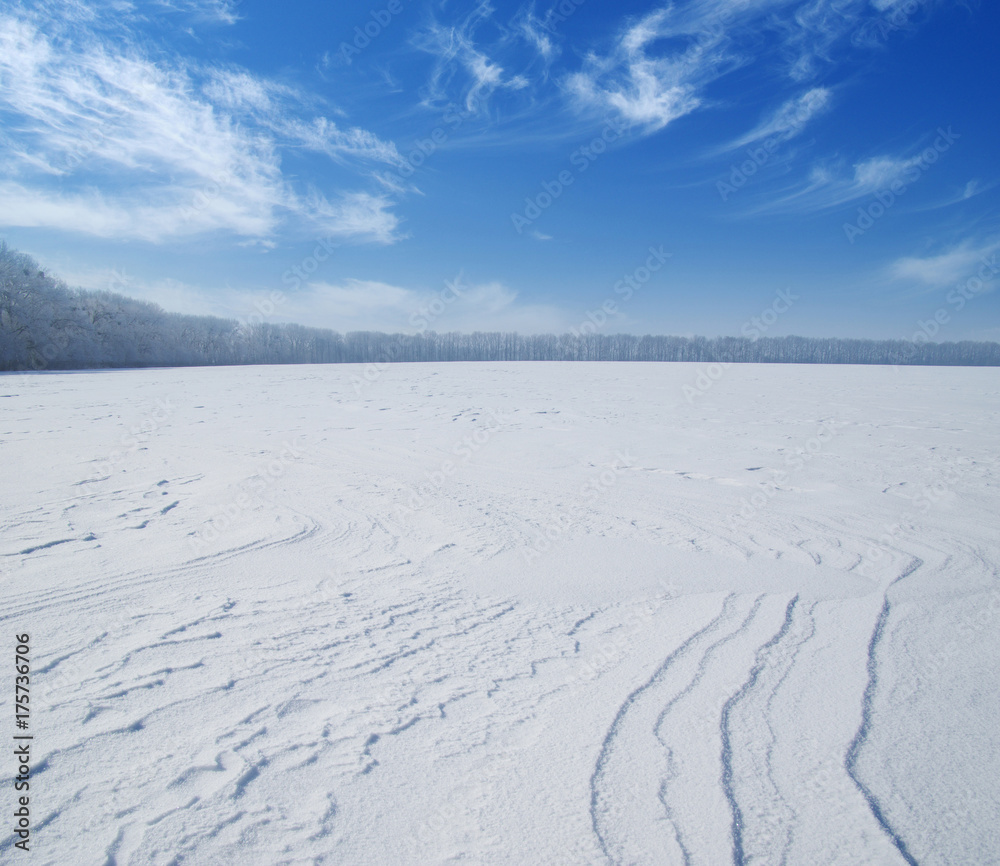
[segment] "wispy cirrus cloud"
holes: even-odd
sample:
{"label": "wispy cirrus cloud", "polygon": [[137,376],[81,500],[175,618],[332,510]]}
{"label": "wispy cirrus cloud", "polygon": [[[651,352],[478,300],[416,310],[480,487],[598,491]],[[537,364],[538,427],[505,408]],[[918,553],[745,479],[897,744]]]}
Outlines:
{"label": "wispy cirrus cloud", "polygon": [[550,62],[558,55],[560,50],[555,41],[551,28],[546,19],[540,18],[536,13],[535,4],[531,2],[530,6],[522,7],[510,22],[511,29],[536,50],[546,63]]}
{"label": "wispy cirrus cloud", "polygon": [[[310,282],[284,296],[273,316],[273,321],[299,322],[332,329],[342,333],[361,330],[411,334],[426,330],[445,331],[519,331],[523,333],[563,332],[574,321],[571,314],[554,306],[523,301],[516,291],[498,282],[468,284],[460,277],[449,281],[458,291],[445,293],[449,300],[442,311],[440,304],[441,290],[415,289],[375,280],[348,278],[334,283],[321,281]],[[259,293],[229,287],[212,291],[210,298],[202,289],[173,280],[142,281],[126,275],[124,281],[119,275],[115,284],[132,296],[152,301],[174,312],[242,319],[253,316]],[[106,288],[111,274],[85,274],[87,288]]]}
{"label": "wispy cirrus cloud", "polygon": [[831,104],[831,91],[826,88],[814,88],[796,97],[788,100],[764,119],[759,125],[727,145],[721,150],[734,150],[765,139],[772,139],[778,142],[785,142],[801,134],[812,119],[828,110]]}
{"label": "wispy cirrus cloud", "polygon": [[[616,118],[641,135],[653,134],[695,111],[725,108],[729,101],[712,86],[734,71],[755,65],[783,71],[790,92],[764,116],[757,127],[708,153],[716,154],[770,136],[785,142],[801,134],[811,122],[834,105],[830,86],[803,84],[844,62],[857,45],[851,42],[865,23],[899,15],[895,5],[864,0],[682,0],[657,6],[642,16],[624,18],[610,34],[597,36],[589,50],[563,51],[565,11],[559,5],[539,14],[535,2],[525,3],[504,21],[488,0],[469,10],[442,4],[431,23],[411,41],[411,46],[435,58],[421,104],[436,111],[450,102],[491,121],[502,118],[508,144],[518,138],[510,129],[522,123],[523,141],[544,142],[580,134],[582,129]],[[492,140],[477,127],[476,144],[485,146]],[[570,15],[588,15],[588,7],[574,8]],[[929,9],[938,0],[923,0]]]}
{"label": "wispy cirrus cloud", "polygon": [[211,201],[196,210],[182,204],[185,188],[165,188],[161,190],[162,202],[152,201],[147,193],[110,195],[95,188],[75,192],[41,189],[10,181],[0,183],[0,224],[52,229],[110,239],[123,238],[141,240],[154,243],[223,229],[243,237],[267,237],[275,230],[277,218],[273,202],[259,202],[255,208],[242,201],[235,201],[232,194],[219,201]]}
{"label": "wispy cirrus cloud", "polygon": [[564,86],[578,107],[598,113],[614,112],[624,121],[647,132],[655,132],[696,109],[703,102],[699,92],[702,86],[717,75],[727,61],[723,35],[702,31],[699,39],[691,41],[681,50],[654,54],[654,43],[669,37],[692,36],[680,22],[675,21],[670,7],[652,13],[626,27],[618,36],[610,53],[604,56],[589,54],[581,70],[566,77]]}
{"label": "wispy cirrus cloud", "polygon": [[749,211],[748,214],[772,213],[811,213],[838,207],[893,189],[906,189],[919,180],[928,165],[923,156],[919,154],[910,157],[885,155],[868,158],[849,167],[841,161],[822,163],[812,167],[805,182],[777,194],[771,194],[767,203]]}
{"label": "wispy cirrus cloud", "polygon": [[871,48],[884,45],[896,34],[915,31],[920,21],[931,13],[941,0],[872,0],[873,14],[864,17],[851,34],[851,43],[858,47]]}
{"label": "wispy cirrus cloud", "polygon": [[[493,18],[495,10],[488,2],[483,2],[454,25],[445,25],[435,21],[418,33],[414,40],[414,46],[435,58],[424,104],[434,106],[454,100],[472,114],[484,111],[492,95],[498,90],[517,91],[525,90],[529,85],[529,80],[523,73],[511,73],[493,56],[482,40],[477,42],[477,31],[486,26],[498,28]],[[509,36],[502,33],[492,41],[499,52]]]}
{"label": "wispy cirrus cloud", "polygon": [[[60,22],[43,21],[40,13],[18,9],[0,16],[0,117],[3,121],[5,150],[13,157],[0,177],[0,224],[49,227],[92,235],[158,241],[216,231],[265,240],[285,225],[359,240],[392,241],[397,223],[386,196],[348,190],[327,196],[297,186],[282,170],[282,154],[300,150],[323,154],[341,164],[400,164],[395,146],[358,127],[344,129],[327,117],[314,115],[294,90],[235,67],[209,67],[177,57],[150,59],[138,42],[119,32],[113,39],[85,23],[85,5],[77,2]],[[184,9],[213,9],[220,14],[231,5],[184,3]],[[58,189],[47,180],[59,176]]]}
{"label": "wispy cirrus cloud", "polygon": [[[867,0],[705,0],[667,4],[638,19],[627,21],[606,51],[588,53],[581,69],[564,77],[566,89],[579,109],[615,112],[647,132],[657,132],[678,118],[715,103],[705,95],[709,85],[735,69],[761,62],[782,62],[789,80],[799,85],[836,65],[856,34],[868,24],[899,16],[898,4],[889,1],[873,5]],[[800,133],[813,117],[830,107],[831,91],[824,87],[814,87],[786,101],[756,129],[732,144],[733,148],[773,133],[788,139]],[[923,0],[929,9],[937,0]]]}
{"label": "wispy cirrus cloud", "polygon": [[234,24],[241,19],[237,12],[238,3],[233,0],[153,0],[152,5],[166,11],[179,13],[191,16],[198,20],[206,20],[226,25]]}
{"label": "wispy cirrus cloud", "polygon": [[389,210],[395,203],[385,195],[362,192],[342,193],[332,201],[314,189],[307,199],[308,207],[312,220],[321,231],[356,241],[372,241],[391,244],[402,236],[397,231],[400,225],[400,219]]}
{"label": "wispy cirrus cloud", "polygon": [[448,282],[457,290],[445,292],[449,300],[442,312],[439,302],[441,290],[413,289],[372,280],[348,279],[335,283],[318,281],[306,284],[281,306],[281,315],[291,321],[304,321],[343,332],[354,330],[379,330],[390,333],[413,333],[425,330],[466,332],[506,330],[527,333],[545,333],[565,330],[572,317],[555,306],[523,301],[518,292],[499,282],[468,283],[460,276]]}
{"label": "wispy cirrus cloud", "polygon": [[316,233],[358,242],[391,243],[399,239],[399,220],[389,209],[394,204],[384,196],[367,193],[346,193],[331,200],[314,190],[302,198],[284,190],[275,200],[263,199],[247,202],[230,191],[213,196],[210,191],[192,196],[189,187],[165,186],[159,191],[161,201],[151,198],[149,189],[137,193],[112,195],[93,188],[80,192],[64,192],[34,188],[9,181],[0,181],[0,224],[52,229],[110,239],[134,239],[154,243],[223,231],[269,245],[283,218],[305,216]]}
{"label": "wispy cirrus cloud", "polygon": [[208,80],[201,90],[217,109],[223,109],[242,119],[252,119],[255,124],[271,131],[279,143],[323,154],[340,163],[353,159],[399,166],[405,162],[393,143],[380,140],[373,132],[356,127],[342,128],[325,116],[306,118],[299,115],[296,109],[304,109],[303,97],[292,87],[255,76],[240,68],[215,68],[207,71]]}
{"label": "wispy cirrus cloud", "polygon": [[994,237],[984,240],[966,240],[950,247],[941,252],[926,256],[908,256],[899,258],[889,266],[888,272],[891,279],[916,283],[932,289],[943,288],[969,279],[983,269],[991,280],[1000,268],[997,264],[997,258],[1000,251],[1000,238]]}

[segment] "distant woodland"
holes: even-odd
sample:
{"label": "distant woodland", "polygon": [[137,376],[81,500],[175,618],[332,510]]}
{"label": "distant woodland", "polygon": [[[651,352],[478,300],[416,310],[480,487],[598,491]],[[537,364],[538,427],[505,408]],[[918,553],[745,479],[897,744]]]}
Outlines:
{"label": "distant woodland", "polygon": [[947,343],[900,340],[876,340],[787,337],[720,337],[716,338],[609,334],[524,335],[500,332],[391,334],[376,332],[339,332],[290,324],[250,322],[166,312],[157,305],[110,292],[75,289],[41,269],[36,261],[0,242],[0,370],[50,370],[118,367],[472,361],[650,361],[942,365],[1000,366],[1000,344],[970,341]]}

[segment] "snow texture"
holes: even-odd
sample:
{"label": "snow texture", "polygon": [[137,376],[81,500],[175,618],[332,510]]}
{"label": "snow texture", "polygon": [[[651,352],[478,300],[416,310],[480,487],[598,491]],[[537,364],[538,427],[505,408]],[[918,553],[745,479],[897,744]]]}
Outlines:
{"label": "snow texture", "polygon": [[[0,579],[4,641],[27,630],[32,643],[32,864],[129,864],[981,864],[1000,863],[1000,611],[997,431],[1000,379],[993,369],[734,365],[694,402],[684,396],[700,369],[688,364],[537,363],[233,368],[4,375],[0,380]],[[0,765],[0,806],[11,815],[14,763]],[[19,858],[6,825],[0,832],[0,861]]]}

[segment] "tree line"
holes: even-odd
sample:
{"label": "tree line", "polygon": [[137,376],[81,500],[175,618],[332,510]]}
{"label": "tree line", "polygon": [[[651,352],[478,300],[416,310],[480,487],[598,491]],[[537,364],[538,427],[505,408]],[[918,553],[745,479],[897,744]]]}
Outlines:
{"label": "tree line", "polygon": [[525,335],[501,332],[392,334],[366,331],[340,332],[294,325],[167,313],[157,305],[112,292],[75,289],[44,271],[32,257],[13,250],[0,240],[0,371],[172,366],[473,361],[647,361],[664,362],[878,364],[1000,366],[1000,343],[967,341],[943,343],[925,341],[784,337],[692,337],[616,334]]}

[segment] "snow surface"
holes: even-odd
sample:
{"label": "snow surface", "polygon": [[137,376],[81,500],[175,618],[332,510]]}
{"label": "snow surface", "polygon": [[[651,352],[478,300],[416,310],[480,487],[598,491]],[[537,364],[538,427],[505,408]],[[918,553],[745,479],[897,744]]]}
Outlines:
{"label": "snow surface", "polygon": [[[0,830],[0,861],[62,864],[600,864],[984,864],[1000,862],[1000,612],[997,432],[1000,372],[993,369],[733,365],[709,385],[687,364],[448,364],[436,365],[265,367],[0,376],[2,640],[28,630],[32,642],[33,853],[14,852],[8,817]],[[0,807],[11,815],[14,761],[0,764]]]}

